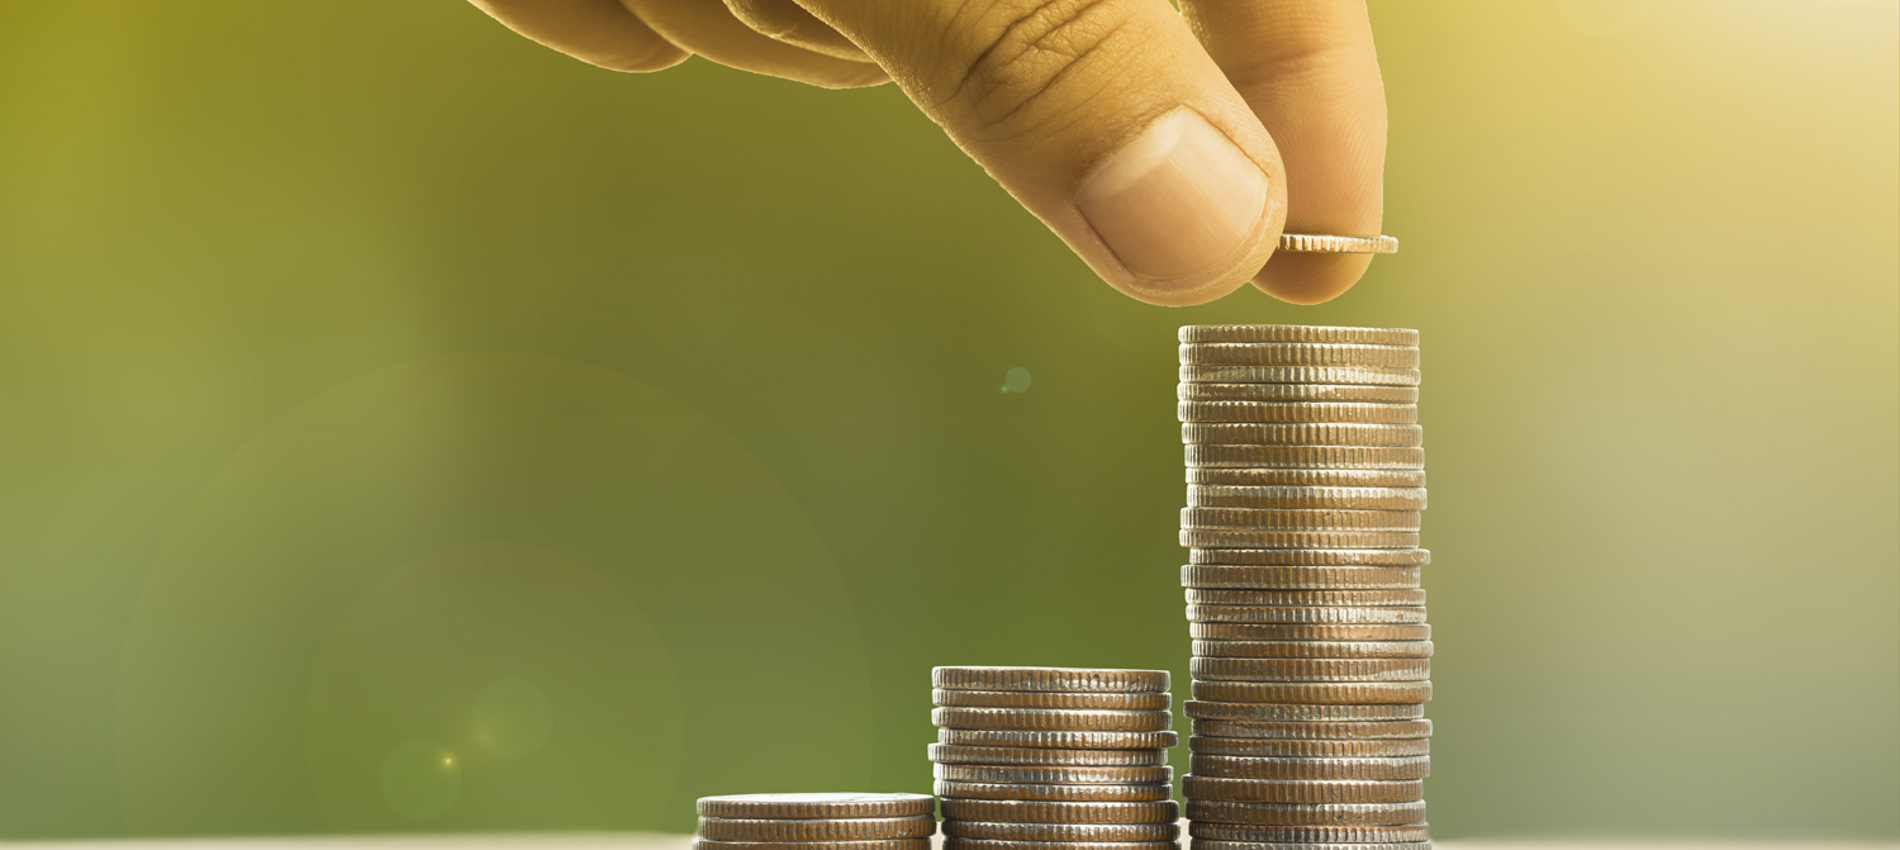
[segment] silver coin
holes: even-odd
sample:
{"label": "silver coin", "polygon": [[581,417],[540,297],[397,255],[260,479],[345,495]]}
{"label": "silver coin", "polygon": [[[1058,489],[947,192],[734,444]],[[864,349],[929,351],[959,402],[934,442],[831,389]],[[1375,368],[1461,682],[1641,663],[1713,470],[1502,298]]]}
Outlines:
{"label": "silver coin", "polygon": [[1186,813],[1191,823],[1207,822],[1214,823],[1301,826],[1370,826],[1424,824],[1426,815],[1425,802],[1320,804],[1256,803],[1190,799],[1186,805]]}
{"label": "silver coin", "polygon": [[1194,774],[1213,777],[1266,779],[1351,780],[1385,781],[1423,779],[1430,774],[1430,756],[1371,758],[1249,757],[1195,753],[1191,757],[1191,769]]}
{"label": "silver coin", "polygon": [[933,668],[933,687],[943,689],[1112,693],[1166,693],[1169,686],[1169,672],[1153,670],[1029,667],[990,667],[957,666]]}
{"label": "silver coin", "polygon": [[1175,841],[1129,842],[1102,841],[1096,842],[1055,842],[1009,841],[989,839],[947,838],[943,841],[943,850],[1072,850],[1077,847],[1089,850],[1178,850],[1179,843]]}
{"label": "silver coin", "polygon": [[1048,730],[939,728],[938,734],[939,743],[966,746],[988,746],[1079,749],[1143,750],[1172,748],[1178,744],[1178,733],[1171,731],[1120,732],[1114,731],[1056,731]]}
{"label": "silver coin", "polygon": [[1423,607],[1352,608],[1336,607],[1302,608],[1230,605],[1190,605],[1185,608],[1189,622],[1232,623],[1361,624],[1412,624],[1425,622],[1426,613]]}
{"label": "silver coin", "polygon": [[1254,487],[1258,486],[1408,488],[1424,488],[1428,479],[1423,469],[1374,469],[1262,467],[1190,466],[1185,469],[1185,480],[1189,485]]}
{"label": "silver coin", "polygon": [[1333,781],[1240,779],[1202,776],[1190,774],[1183,777],[1182,793],[1190,800],[1223,800],[1239,802],[1316,803],[1384,803],[1422,800],[1424,782],[1417,780],[1389,781],[1339,780]]}
{"label": "silver coin", "polygon": [[1180,326],[1177,336],[1180,343],[1213,343],[1228,342],[1251,343],[1320,343],[1416,346],[1419,342],[1419,332],[1413,329],[1261,324],[1213,324]]}
{"label": "silver coin", "polygon": [[[1318,235],[1299,234],[1282,234],[1277,251],[1293,253],[1367,254],[1392,254],[1398,251],[1398,240],[1387,235],[1367,236]],[[1215,850],[1229,850],[1226,848],[1215,848]]]}
{"label": "silver coin", "polygon": [[1370,659],[1429,658],[1435,649],[1430,641],[1245,641],[1193,640],[1190,648],[1194,656],[1216,658],[1331,659],[1363,658]]}
{"label": "silver coin", "polygon": [[1421,589],[1290,590],[1270,589],[1223,589],[1189,588],[1185,591],[1186,603],[1198,605],[1230,605],[1284,607],[1419,607],[1426,605],[1426,593]]}
{"label": "silver coin", "polygon": [[1311,739],[1244,737],[1222,737],[1195,735],[1188,740],[1192,754],[1263,757],[1308,758],[1380,758],[1407,757],[1429,755],[1430,738],[1366,739]]}
{"label": "silver coin", "polygon": [[1367,384],[1255,383],[1178,383],[1177,400],[1184,401],[1289,402],[1294,401],[1396,404],[1416,404],[1420,392],[1416,386],[1387,386]]}
{"label": "silver coin", "polygon": [[1189,564],[1200,566],[1422,566],[1430,563],[1430,550],[1414,548],[1382,551],[1358,549],[1333,550],[1313,549],[1191,549],[1189,555]]}
{"label": "silver coin", "polygon": [[1104,766],[1125,767],[1166,765],[1168,755],[1166,750],[1096,749],[1071,749],[1012,747],[965,746],[936,743],[928,745],[928,757],[932,763],[1029,766]]}
{"label": "silver coin", "polygon": [[1409,424],[1311,423],[1210,423],[1188,422],[1181,425],[1183,444],[1251,445],[1256,446],[1414,448],[1423,446],[1423,425]]}
{"label": "silver coin", "polygon": [[1172,799],[1171,784],[1045,784],[979,783],[938,780],[932,784],[936,796],[964,799],[1015,800],[1061,802],[1144,802]]}
{"label": "silver coin", "polygon": [[1196,821],[1190,824],[1190,832],[1195,838],[1229,842],[1244,842],[1251,846],[1248,850],[1260,850],[1259,844],[1388,844],[1398,842],[1417,842],[1429,840],[1428,826],[1424,823],[1387,826],[1293,826],[1258,824],[1228,824]]}
{"label": "silver coin", "polygon": [[1172,841],[1180,837],[1179,823],[1030,823],[986,821],[951,820],[944,823],[944,835],[948,837],[1017,841],[1060,842],[1139,842]]}
{"label": "silver coin", "polygon": [[1195,838],[1190,841],[1190,850],[1431,850],[1431,841],[1408,842],[1338,843],[1296,842],[1240,842]]}
{"label": "silver coin", "polygon": [[1422,447],[1382,446],[1228,444],[1208,443],[1184,445],[1184,462],[1188,468],[1271,468],[1349,471],[1418,471],[1424,468],[1425,451]]}
{"label": "silver coin", "polygon": [[1340,590],[1379,589],[1414,589],[1419,587],[1422,572],[1420,567],[1366,567],[1352,566],[1330,567],[1184,565],[1181,569],[1181,584],[1187,588],[1212,589]]}
{"label": "silver coin", "polygon": [[1307,682],[1197,681],[1191,684],[1193,700],[1221,703],[1259,703],[1315,705],[1350,705],[1358,707],[1391,704],[1414,705],[1430,702],[1432,690],[1430,681],[1333,683]]}
{"label": "silver coin", "polygon": [[1148,802],[1044,802],[1009,800],[974,800],[945,798],[940,802],[945,820],[1008,822],[1013,823],[1101,824],[1143,823],[1175,823],[1180,817],[1177,803],[1171,799]]}
{"label": "silver coin", "polygon": [[756,819],[736,819],[703,817],[699,819],[697,836],[704,839],[739,842],[819,842],[884,840],[926,838],[936,832],[936,819],[930,815],[891,818]]}
{"label": "silver coin", "polygon": [[[1432,731],[1432,721],[1421,719],[1401,719],[1373,721],[1220,719],[1211,717],[1191,720],[1194,735],[1198,737],[1259,740],[1314,741],[1387,741],[1429,739]],[[1202,714],[1218,714],[1223,712],[1203,708]],[[1396,706],[1376,706],[1371,708],[1411,708]]]}
{"label": "silver coin", "polygon": [[1165,693],[1071,693],[1020,691],[996,691],[940,688],[932,690],[935,705],[978,707],[1125,710],[1167,710],[1171,704],[1171,696]]}
{"label": "silver coin", "polygon": [[932,710],[932,722],[939,727],[974,729],[1013,729],[1055,731],[1107,731],[1134,732],[1167,730],[1173,715],[1167,711],[1122,711],[1063,709],[1014,709],[959,707],[939,707]]}
{"label": "silver coin", "polygon": [[1418,532],[1393,531],[1289,531],[1269,530],[1184,528],[1179,535],[1180,544],[1185,548],[1282,549],[1415,549],[1421,541]]}
{"label": "silver coin", "polygon": [[1300,721],[1383,721],[1414,720],[1423,718],[1423,702],[1368,704],[1253,702],[1198,700],[1190,700],[1184,704],[1185,715],[1194,720],[1230,720],[1255,722]]}
{"label": "silver coin", "polygon": [[1068,785],[1091,784],[1148,784],[1173,782],[1173,772],[1170,766],[1119,767],[1081,766],[1008,766],[953,764],[933,764],[933,778],[953,782]]}
{"label": "silver coin", "polygon": [[[822,845],[827,850],[929,850],[932,842],[927,838],[908,839],[811,842]],[[695,850],[785,850],[787,845],[801,842],[765,841],[723,841],[696,837],[691,844]]]}
{"label": "silver coin", "polygon": [[1337,423],[1414,424],[1418,423],[1418,410],[1415,404],[1399,404],[1340,402],[1181,401],[1177,405],[1177,418],[1182,422],[1275,423]]}
{"label": "silver coin", "polygon": [[1183,382],[1228,383],[1364,384],[1369,385],[1416,386],[1421,383],[1421,371],[1416,368],[1365,367],[1351,366],[1245,366],[1184,364],[1178,368],[1178,379]]}
{"label": "silver coin", "polygon": [[1430,677],[1430,660],[1423,658],[1333,658],[1313,659],[1202,657],[1191,658],[1191,672],[1195,679],[1209,681],[1373,683],[1382,682],[1422,682]]}
{"label": "silver coin", "polygon": [[1189,628],[1191,638],[1205,640],[1281,641],[1292,640],[1341,641],[1392,641],[1427,640],[1432,636],[1429,624],[1312,624],[1290,623],[1223,623],[1191,622]]}
{"label": "silver coin", "polygon": [[935,810],[935,800],[927,795],[898,793],[831,792],[724,795],[698,798],[696,812],[704,817],[755,819],[889,818],[932,814]]}
{"label": "silver coin", "polygon": [[1421,487],[1327,487],[1191,485],[1187,489],[1187,503],[1193,507],[1211,507],[1399,511],[1416,512],[1427,508],[1426,489]]}
{"label": "silver coin", "polygon": [[1421,526],[1421,511],[1381,510],[1273,509],[1215,507],[1187,507],[1180,510],[1183,529],[1248,529],[1286,530],[1418,531]]}
{"label": "silver coin", "polygon": [[1414,346],[1393,346],[1322,343],[1183,343],[1178,346],[1179,363],[1185,365],[1274,367],[1362,367],[1412,369],[1420,366],[1420,350]]}

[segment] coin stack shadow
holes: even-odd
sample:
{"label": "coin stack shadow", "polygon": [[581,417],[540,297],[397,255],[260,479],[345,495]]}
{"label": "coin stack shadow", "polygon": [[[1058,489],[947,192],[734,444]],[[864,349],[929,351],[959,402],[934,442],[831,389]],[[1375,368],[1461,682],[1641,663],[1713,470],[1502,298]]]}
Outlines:
{"label": "coin stack shadow", "polygon": [[1182,573],[1192,645],[1190,772],[1182,781],[1193,850],[1289,850],[1293,846],[1377,844],[1386,850],[1429,847],[1422,786],[1429,769],[1430,638],[1419,575],[1430,554],[1418,546],[1421,511],[1425,508],[1422,431],[1416,420],[1420,357],[1416,331],[1393,329],[1228,325],[1181,327],[1179,401],[1189,486],[1180,539],[1191,555]]}
{"label": "coin stack shadow", "polygon": [[1101,669],[1000,667],[940,667],[933,669],[933,721],[939,728],[939,742],[928,747],[943,817],[944,850],[1179,850],[1179,811],[1172,797],[1172,769],[1166,765],[1168,748],[1175,746],[1167,671]]}
{"label": "coin stack shadow", "polygon": [[699,798],[696,805],[699,821],[694,850],[928,850],[936,828],[934,799],[924,794],[888,794],[847,792],[726,795]]}

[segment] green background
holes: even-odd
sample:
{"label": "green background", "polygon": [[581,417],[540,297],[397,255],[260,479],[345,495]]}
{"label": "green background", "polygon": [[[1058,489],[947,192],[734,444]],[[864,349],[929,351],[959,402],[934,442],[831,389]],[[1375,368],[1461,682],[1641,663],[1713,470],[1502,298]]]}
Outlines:
{"label": "green background", "polygon": [[[693,61],[657,76],[616,76],[539,48],[453,0],[163,3],[0,3],[0,836],[592,828],[688,830],[700,794],[819,789],[928,790],[928,667],[938,664],[1103,665],[1186,670],[1175,526],[1183,494],[1173,399],[1175,326],[1209,321],[1361,324],[1422,329],[1432,504],[1426,523],[1437,692],[1431,821],[1439,834],[1900,835],[1900,167],[1896,3],[1871,0],[1372,3],[1392,111],[1387,230],[1406,245],[1336,303],[1297,309],[1249,291],[1191,310],[1148,307],[1113,293],[890,88],[830,93]],[[1026,392],[1001,391],[1018,366],[1033,378]]]}

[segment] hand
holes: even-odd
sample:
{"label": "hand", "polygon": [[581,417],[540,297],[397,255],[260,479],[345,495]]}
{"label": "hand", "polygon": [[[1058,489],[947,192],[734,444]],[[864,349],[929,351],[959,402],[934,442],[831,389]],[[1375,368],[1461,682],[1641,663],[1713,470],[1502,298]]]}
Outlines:
{"label": "hand", "polygon": [[1357,281],[1371,260],[1367,255],[1284,254],[1269,261],[1280,232],[1369,236],[1379,232],[1387,112],[1364,0],[1182,0],[1179,15],[1163,0],[471,0],[522,35],[594,64],[623,71],[660,71],[696,53],[729,66],[828,87],[869,86],[893,79],[953,139],[1111,285],[1136,298],[1156,304],[1187,305],[1218,299],[1249,281],[1287,302],[1316,303],[1335,297]]}

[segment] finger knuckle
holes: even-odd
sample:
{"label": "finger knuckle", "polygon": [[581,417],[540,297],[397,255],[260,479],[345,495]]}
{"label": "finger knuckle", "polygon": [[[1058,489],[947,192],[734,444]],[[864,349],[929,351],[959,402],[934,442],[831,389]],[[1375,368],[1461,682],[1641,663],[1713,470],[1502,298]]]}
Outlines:
{"label": "finger knuckle", "polygon": [[1110,85],[1114,74],[1102,72],[1126,52],[1129,16],[1124,0],[1003,0],[985,5],[964,30],[969,40],[944,83],[939,103],[945,111],[960,115],[967,130],[983,139],[1015,137],[1072,119],[1087,105],[1091,94]]}

